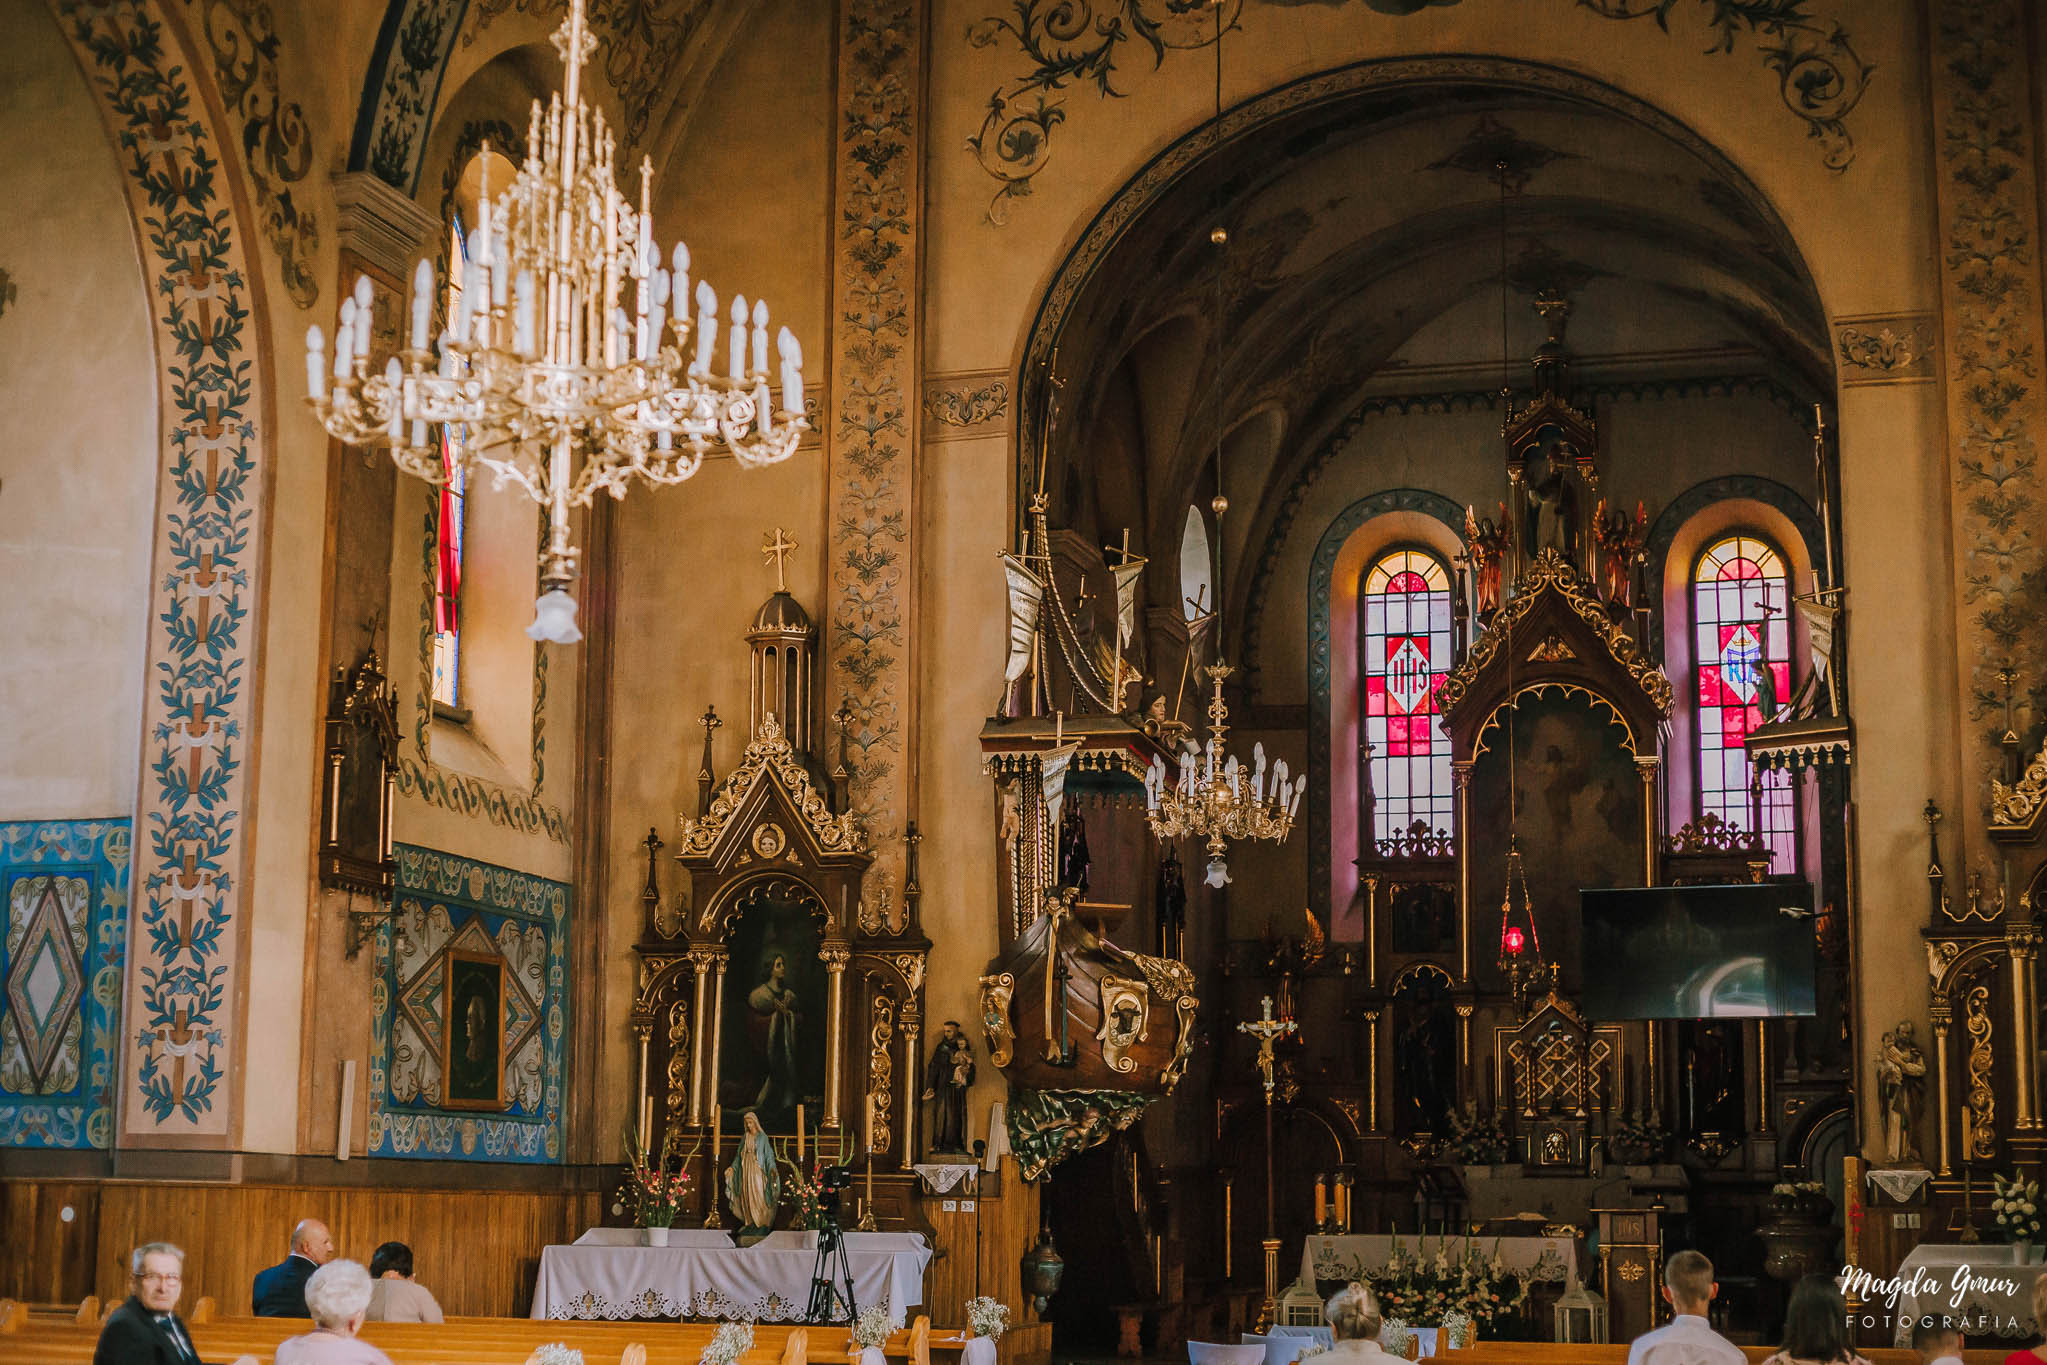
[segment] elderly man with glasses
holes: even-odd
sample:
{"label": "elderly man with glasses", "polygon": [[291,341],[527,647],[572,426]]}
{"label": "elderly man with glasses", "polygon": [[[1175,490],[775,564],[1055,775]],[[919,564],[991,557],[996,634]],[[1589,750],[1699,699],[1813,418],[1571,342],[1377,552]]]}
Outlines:
{"label": "elderly man with glasses", "polygon": [[[182,1291],[184,1252],[170,1243],[156,1242],[137,1247],[131,1255],[131,1296],[108,1315],[95,1350],[94,1365],[200,1365],[200,1358],[183,1321],[174,1311]],[[244,1355],[234,1365],[256,1365],[255,1356]]]}

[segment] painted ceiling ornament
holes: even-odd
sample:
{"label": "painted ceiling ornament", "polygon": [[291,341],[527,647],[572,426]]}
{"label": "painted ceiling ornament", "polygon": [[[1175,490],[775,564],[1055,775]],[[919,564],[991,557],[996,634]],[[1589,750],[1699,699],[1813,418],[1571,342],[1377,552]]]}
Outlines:
{"label": "painted ceiling ornament", "polygon": [[1504,176],[1507,193],[1521,194],[1534,174],[1555,161],[1563,159],[1579,159],[1578,154],[1561,151],[1521,137],[1511,128],[1503,124],[1490,112],[1485,112],[1454,151],[1427,165],[1426,169],[1456,171],[1479,176],[1492,183]]}

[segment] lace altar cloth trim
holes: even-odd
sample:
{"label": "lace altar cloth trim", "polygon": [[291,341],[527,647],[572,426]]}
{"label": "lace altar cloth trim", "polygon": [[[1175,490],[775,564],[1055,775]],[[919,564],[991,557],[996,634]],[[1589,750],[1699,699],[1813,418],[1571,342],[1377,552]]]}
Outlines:
{"label": "lace altar cloth trim", "polygon": [[950,1192],[964,1181],[969,1181],[978,1176],[980,1168],[977,1164],[939,1163],[918,1164],[913,1167],[929,1191],[942,1194]]}
{"label": "lace altar cloth trim", "polygon": [[[531,1316],[537,1319],[706,1319],[779,1323],[803,1321],[806,1315],[817,1253],[806,1249],[641,1247],[593,1245],[553,1245],[542,1249]],[[922,1303],[923,1275],[932,1255],[928,1248],[892,1252],[858,1249],[849,1243],[846,1252],[855,1298],[862,1308],[885,1303],[896,1326],[903,1325],[909,1309]]]}
{"label": "lace altar cloth trim", "polygon": [[1896,1203],[1908,1203],[1931,1177],[1931,1171],[1924,1169],[1871,1169],[1866,1172],[1867,1181],[1879,1188]]}
{"label": "lace altar cloth trim", "polygon": [[1907,1254],[1895,1277],[1906,1288],[1893,1311],[1880,1294],[1864,1304],[1863,1313],[1893,1313],[1894,1344],[1908,1347],[1911,1324],[1922,1315],[1958,1317],[1972,1342],[1980,1338],[2026,1338],[2039,1330],[2032,1308],[2035,1281],[2047,1272],[2047,1264],[2017,1262],[2018,1247],[2010,1245],[1923,1244]]}

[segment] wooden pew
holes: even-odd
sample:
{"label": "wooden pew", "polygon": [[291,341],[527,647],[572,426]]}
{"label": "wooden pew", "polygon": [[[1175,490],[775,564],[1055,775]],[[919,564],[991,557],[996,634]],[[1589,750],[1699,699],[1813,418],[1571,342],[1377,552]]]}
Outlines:
{"label": "wooden pew", "polygon": [[[1461,1350],[1441,1346],[1436,1356],[1422,1358],[1443,1365],[1625,1365],[1629,1348],[1628,1343],[1580,1344],[1537,1342],[1481,1341]],[[1908,1349],[1893,1347],[1871,1347],[1859,1352],[1872,1365],[1919,1365],[1918,1355]],[[1962,1352],[1963,1365],[2001,1365],[2009,1353],[2009,1348],[1976,1348]],[[1752,1365],[1758,1365],[1776,1352],[1776,1346],[1742,1346],[1742,1350]]]}
{"label": "wooden pew", "polygon": [[[403,1365],[521,1365],[539,1346],[557,1341],[583,1351],[588,1365],[696,1365],[718,1324],[455,1318],[444,1324],[370,1323],[361,1335]],[[30,1316],[20,1305],[0,1301],[0,1334],[7,1335],[7,1353],[19,1360],[65,1365],[91,1360],[99,1323],[55,1316]],[[845,1365],[859,1354],[846,1329],[764,1324],[755,1327],[755,1347],[740,1358],[739,1365]],[[215,1318],[201,1324],[187,1320],[202,1359],[229,1362],[247,1354],[268,1365],[281,1342],[311,1329],[307,1319]],[[958,1351],[968,1338],[961,1330],[934,1332],[923,1317],[893,1334],[882,1348],[886,1357],[913,1365],[930,1365],[931,1349]]]}

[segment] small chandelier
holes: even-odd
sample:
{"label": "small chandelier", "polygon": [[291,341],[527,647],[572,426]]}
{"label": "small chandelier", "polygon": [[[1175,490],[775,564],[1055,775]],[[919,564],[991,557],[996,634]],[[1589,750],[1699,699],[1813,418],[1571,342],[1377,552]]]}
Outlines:
{"label": "small chandelier", "polygon": [[461,458],[545,507],[549,526],[531,638],[566,643],[581,639],[571,595],[579,550],[570,542],[569,509],[589,506],[599,491],[621,499],[635,477],[662,486],[693,477],[709,450],[720,445],[749,468],[788,459],[805,429],[800,347],[786,326],[777,334],[781,407],[775,407],[768,377],[766,303],[731,299],[725,373],[713,373],[720,317],[715,290],[699,281],[690,318],[689,251],[678,241],[663,269],[649,214],[651,160],[642,159],[639,208],[633,209],[615,184],[615,136],[580,95],[580,71],[596,48],[583,0],[575,0],[554,42],[565,67],[565,87],[545,110],[534,100],[525,163],[494,203],[486,179],[460,301],[435,351],[427,348],[435,277],[424,259],[413,276],[409,344],[376,375],[367,369],[373,290],[364,276],[341,305],[330,370],[319,327],[307,333],[310,401],[330,436],[355,445],[388,444],[397,467],[432,484],[446,483],[453,472],[428,427],[439,422],[467,427]]}
{"label": "small chandelier", "polygon": [[1290,781],[1284,759],[1273,764],[1268,784],[1268,766],[1262,743],[1254,745],[1252,765],[1248,769],[1226,751],[1227,711],[1222,685],[1233,669],[1219,662],[1204,669],[1214,688],[1209,705],[1210,738],[1200,749],[1189,739],[1180,753],[1177,774],[1170,776],[1162,759],[1155,755],[1145,777],[1148,822],[1155,837],[1166,841],[1188,835],[1205,838],[1208,857],[1206,884],[1218,888],[1230,881],[1226,864],[1227,840],[1252,839],[1286,840],[1307,782],[1306,774]]}
{"label": "small chandelier", "polygon": [[1506,879],[1502,902],[1498,968],[1508,980],[1510,996],[1525,1009],[1525,1001],[1554,982],[1555,966],[1544,960],[1536,927],[1517,833],[1510,833],[1506,865]]}

